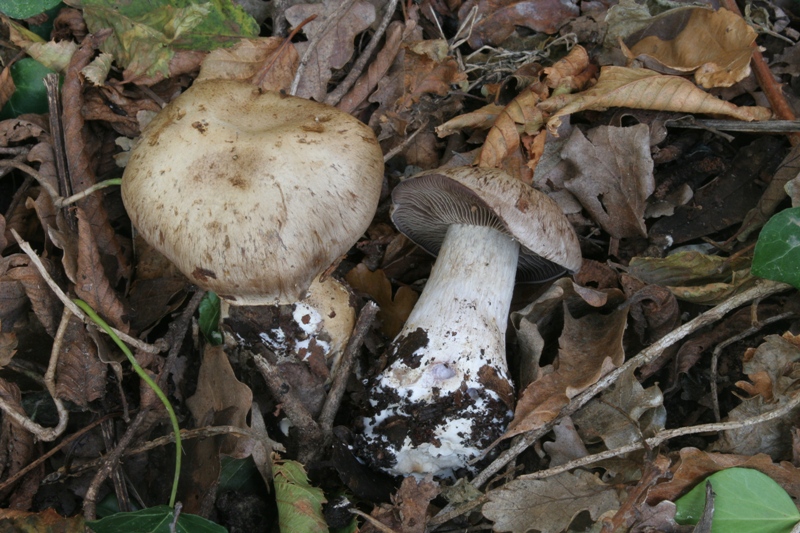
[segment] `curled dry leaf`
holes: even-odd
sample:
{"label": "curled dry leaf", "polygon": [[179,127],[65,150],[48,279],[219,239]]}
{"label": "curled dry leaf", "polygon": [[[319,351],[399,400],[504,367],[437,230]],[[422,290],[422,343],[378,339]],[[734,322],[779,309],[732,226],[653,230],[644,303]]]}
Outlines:
{"label": "curled dry leaf", "polygon": [[578,513],[588,511],[593,520],[607,511],[617,509],[620,504],[620,499],[614,489],[589,472],[579,470],[574,473],[564,473],[544,479],[526,479],[522,476],[499,489],[490,491],[487,495],[489,500],[482,508],[483,515],[494,523],[493,531],[501,532],[526,533],[534,528],[542,533],[557,533],[565,530]]}
{"label": "curled dry leaf", "polygon": [[480,152],[477,163],[480,167],[501,168],[504,160],[518,150],[520,143],[520,135],[517,129],[518,123],[531,131],[538,131],[545,121],[542,113],[536,106],[539,102],[539,96],[533,91],[526,89],[517,96],[499,113],[492,127],[489,131]]}
{"label": "curled dry leaf", "polygon": [[720,115],[745,121],[768,120],[772,115],[770,110],[759,106],[739,107],[710,95],[682,77],[662,75],[650,70],[611,66],[602,67],[597,84],[592,88],[580,93],[560,96],[549,99],[539,106],[545,111],[557,111],[549,118],[547,125],[550,132],[554,134],[561,123],[560,118],[580,111],[591,110],[603,111],[611,107],[630,107],[644,109],[700,114]]}
{"label": "curled dry leaf", "polygon": [[[394,531],[405,533],[422,533],[426,530],[427,520],[427,511],[429,504],[440,492],[438,483],[432,481],[430,476],[424,479],[417,480],[414,476],[408,476],[403,481],[399,489],[392,499],[392,505],[382,504],[372,511],[371,516]],[[366,523],[360,530],[364,533],[378,533],[380,530],[370,523]]]}
{"label": "curled dry leaf", "polygon": [[590,59],[586,49],[582,46],[576,44],[565,57],[556,62],[553,66],[544,68],[545,79],[544,81],[547,86],[554,89],[559,87],[574,90],[581,89],[585,78],[578,76],[590,67]]}
{"label": "curled dry leaf", "polygon": [[644,220],[647,198],[654,192],[655,185],[649,139],[649,128],[643,124],[624,128],[603,126],[589,130],[587,139],[577,127],[562,151],[562,157],[572,165],[573,177],[564,183],[565,188],[576,197],[601,227],[613,237],[622,238],[648,235]]}
{"label": "curled dry leaf", "polygon": [[[622,50],[630,60],[637,59],[650,69],[670,74],[694,72],[695,81],[704,88],[721,87],[728,87],[746,77],[750,72],[750,59],[754,49],[752,45],[757,35],[755,30],[747,24],[742,17],[724,8],[715,11],[703,8],[692,9],[688,20],[678,35],[669,40],[664,40],[655,35],[646,36],[628,49],[623,42]],[[678,12],[676,16],[683,17],[686,12]]]}
{"label": "curled dry leaf", "polygon": [[494,124],[500,113],[504,111],[505,107],[497,104],[489,104],[477,110],[457,116],[438,126],[435,129],[436,134],[441,138],[451,135],[467,128],[478,129],[489,129]]}

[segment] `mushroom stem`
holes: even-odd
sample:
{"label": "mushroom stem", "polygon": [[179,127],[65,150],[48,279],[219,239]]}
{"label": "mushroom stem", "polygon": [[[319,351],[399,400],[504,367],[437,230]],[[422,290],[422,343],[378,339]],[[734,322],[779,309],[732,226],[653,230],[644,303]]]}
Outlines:
{"label": "mushroom stem", "polygon": [[395,475],[426,474],[447,475],[464,466],[503,433],[510,416],[513,403],[513,386],[508,378],[505,354],[505,332],[519,254],[519,243],[494,228],[468,225],[451,225],[448,229],[426,287],[403,329],[390,346],[387,354],[395,360],[377,379],[370,392],[370,411],[364,419],[365,429],[360,442],[363,454],[377,466]]}

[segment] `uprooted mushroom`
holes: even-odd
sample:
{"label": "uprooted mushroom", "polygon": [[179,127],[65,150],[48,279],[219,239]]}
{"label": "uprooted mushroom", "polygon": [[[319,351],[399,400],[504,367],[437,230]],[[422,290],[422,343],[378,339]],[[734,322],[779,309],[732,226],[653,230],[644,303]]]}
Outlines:
{"label": "uprooted mushroom", "polygon": [[437,258],[423,292],[406,323],[388,349],[390,364],[375,380],[369,392],[367,412],[363,418],[363,430],[356,439],[360,455],[376,467],[395,475],[447,475],[466,466],[502,434],[512,414],[514,389],[508,374],[505,349],[505,329],[515,281],[545,281],[580,268],[581,256],[577,235],[559,208],[549,197],[498,169],[459,167],[426,172],[402,182],[394,189],[392,219],[399,230]]}
{"label": "uprooted mushroom", "polygon": [[[346,308],[350,297],[344,289],[319,285],[319,275],[352,247],[371,222],[378,202],[383,180],[383,154],[371,129],[350,115],[324,104],[260,89],[247,83],[229,80],[199,81],[163,109],[143,131],[123,175],[122,196],[131,220],[143,238],[175,264],[193,282],[204,289],[215,291],[244,321],[260,315],[271,317],[254,339],[280,355],[281,350],[306,358],[321,354],[334,359],[352,329],[353,311]],[[333,339],[337,331],[344,331],[345,338]],[[344,299],[345,310],[333,301]],[[282,303],[286,308],[271,308]]]}

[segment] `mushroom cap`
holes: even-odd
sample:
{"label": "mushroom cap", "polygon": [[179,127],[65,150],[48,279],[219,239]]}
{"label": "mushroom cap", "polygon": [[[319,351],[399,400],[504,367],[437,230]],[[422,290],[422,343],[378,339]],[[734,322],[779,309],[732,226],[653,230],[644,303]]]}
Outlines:
{"label": "mushroom cap", "polygon": [[286,304],[303,299],[312,280],[358,240],[370,223],[378,204],[383,178],[383,154],[371,129],[355,118],[332,107],[309,100],[263,91],[247,83],[229,80],[209,80],[196,83],[167,106],[149,123],[133,150],[122,181],[122,199],[133,223],[143,237],[176,265],[190,280],[235,305]]}
{"label": "mushroom cap", "polygon": [[557,204],[545,194],[512,177],[500,169],[477,167],[452,167],[423,172],[400,183],[393,191],[392,219],[397,228],[415,243],[433,255],[437,255],[448,226],[452,224],[471,224],[491,227],[514,238],[521,244],[516,281],[545,281],[560,276],[566,271],[573,273],[580,269],[582,259],[578,238],[573,228]]}

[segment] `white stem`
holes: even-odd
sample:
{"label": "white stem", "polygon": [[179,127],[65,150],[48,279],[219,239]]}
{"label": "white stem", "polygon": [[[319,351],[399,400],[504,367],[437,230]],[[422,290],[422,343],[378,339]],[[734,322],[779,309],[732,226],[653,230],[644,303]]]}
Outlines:
{"label": "white stem", "polygon": [[454,224],[449,227],[426,287],[403,328],[389,348],[389,357],[396,359],[378,378],[370,392],[371,415],[364,418],[365,432],[360,436],[362,453],[376,465],[394,474],[449,474],[452,470],[464,467],[505,430],[513,400],[513,387],[508,377],[505,353],[505,334],[519,252],[518,242],[493,228]]}

